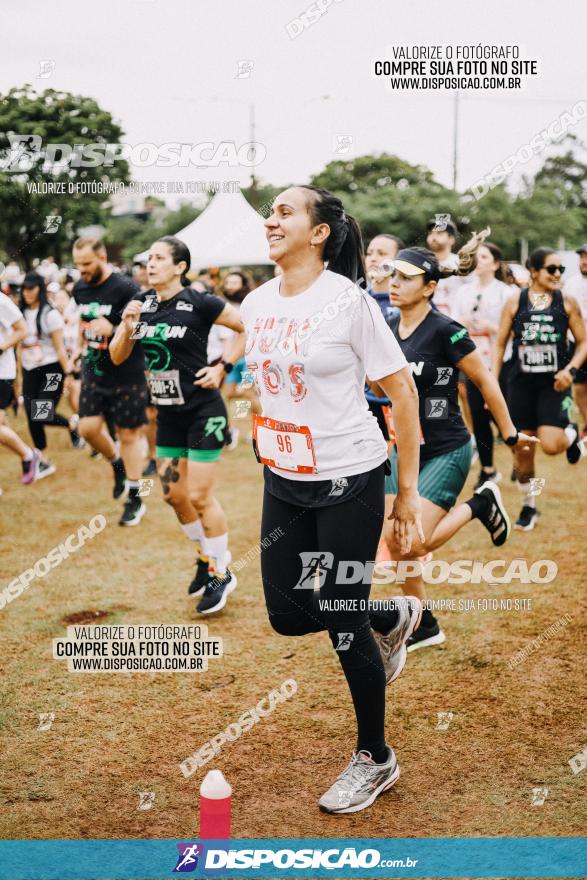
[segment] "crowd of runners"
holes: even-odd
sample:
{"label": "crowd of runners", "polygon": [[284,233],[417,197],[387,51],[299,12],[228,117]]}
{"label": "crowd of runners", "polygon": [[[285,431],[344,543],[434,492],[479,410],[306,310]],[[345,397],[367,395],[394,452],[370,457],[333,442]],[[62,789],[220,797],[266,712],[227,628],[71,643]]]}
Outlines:
{"label": "crowd of runners", "polygon": [[[479,520],[495,547],[510,538],[511,521],[501,496],[494,452],[497,442],[511,448],[511,475],[521,495],[514,529],[532,530],[538,522],[535,488],[541,455],[559,455],[573,466],[581,461],[587,414],[587,244],[579,248],[579,272],[565,282],[565,268],[556,250],[540,246],[529,255],[526,268],[506,264],[488,229],[477,232],[457,250],[458,230],[449,216],[437,215],[423,232],[421,244],[406,244],[386,229],[364,246],[359,226],[332,193],[310,186],[293,186],[277,196],[265,225],[273,277],[256,287],[240,268],[194,277],[189,249],[177,237],[165,236],[152,243],[147,262],[134,265],[132,277],[114,268],[101,241],[82,237],[74,242],[69,276],[46,264],[5,286],[0,296],[0,444],[21,463],[20,482],[29,486],[54,474],[46,426],[65,428],[75,455],[92,455],[103,475],[110,466],[112,495],[121,500],[120,526],[139,526],[146,509],[140,490],[142,478],[158,473],[166,502],[194,549],[195,573],[187,589],[201,615],[220,612],[238,582],[230,569],[229,522],[214,490],[222,476],[221,455],[238,444],[239,433],[228,412],[237,405],[253,418],[249,442],[264,476],[261,538],[279,529],[280,540],[262,543],[261,576],[270,623],[277,633],[290,636],[327,631],[349,687],[357,722],[357,745],[350,763],[319,801],[325,812],[344,813],[365,809],[399,777],[399,765],[384,733],[385,689],[402,672],[408,650],[440,644],[446,637],[433,613],[422,605],[426,595],[422,575],[412,574],[403,585],[403,596],[385,602],[369,599],[371,583],[340,584],[337,575],[339,561],[426,560],[472,520]],[[480,469],[470,497],[457,501],[476,461]],[[26,414],[28,437],[10,425],[20,405]],[[303,563],[313,557],[310,579]]]}

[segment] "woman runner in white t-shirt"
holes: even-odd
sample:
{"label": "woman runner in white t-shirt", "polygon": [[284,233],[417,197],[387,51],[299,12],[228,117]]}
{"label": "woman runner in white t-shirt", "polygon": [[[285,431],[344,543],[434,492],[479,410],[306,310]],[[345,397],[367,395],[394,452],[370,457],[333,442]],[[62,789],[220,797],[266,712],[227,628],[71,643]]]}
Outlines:
{"label": "woman runner in white t-shirt", "polygon": [[[247,335],[246,364],[254,376],[264,414],[254,418],[254,448],[259,461],[264,463],[261,570],[269,620],[279,634],[294,636],[327,631],[341,663],[353,700],[358,726],[358,742],[350,764],[320,799],[320,809],[333,814],[364,810],[400,776],[393,749],[386,744],[384,725],[386,676],[380,651],[371,630],[369,599],[371,573],[383,522],[386,443],[364,397],[365,376],[377,381],[393,401],[399,421],[400,491],[392,515],[395,533],[408,553],[412,526],[421,534],[419,497],[416,491],[419,449],[417,394],[407,364],[376,302],[355,283],[364,273],[361,234],[355,220],[345,214],[342,202],[324,189],[296,185],[278,195],[265,225],[270,257],[280,266],[281,274],[250,293],[240,308]],[[418,599],[401,600],[397,622],[386,638],[393,668],[388,680],[397,678],[405,662],[405,642],[417,624],[422,610]],[[321,590],[313,590],[317,578]],[[334,762],[332,776],[339,771]]]}
{"label": "woman runner in white t-shirt", "polygon": [[64,380],[69,381],[74,369],[65,349],[63,334],[63,320],[60,314],[48,301],[45,279],[37,271],[26,274],[23,282],[20,304],[27,326],[27,335],[21,343],[20,356],[22,371],[24,403],[29,429],[35,448],[39,450],[41,459],[38,468],[37,479],[41,479],[54,473],[56,469],[46,456],[47,443],[45,425],[63,427],[70,431],[70,440],[74,443],[75,431],[66,418],[56,412],[63,390]]}
{"label": "woman runner in white t-shirt", "polygon": [[[477,250],[477,264],[472,282],[461,286],[456,294],[453,317],[467,329],[486,367],[490,368],[502,309],[512,291],[506,283],[501,261],[501,251],[493,243],[485,242]],[[494,439],[491,425],[492,417],[478,388],[471,379],[467,378],[465,383],[475,438],[481,466],[481,472],[475,488],[480,488],[486,480],[501,481],[501,475],[495,468],[493,459]],[[504,388],[500,381],[503,393]]]}

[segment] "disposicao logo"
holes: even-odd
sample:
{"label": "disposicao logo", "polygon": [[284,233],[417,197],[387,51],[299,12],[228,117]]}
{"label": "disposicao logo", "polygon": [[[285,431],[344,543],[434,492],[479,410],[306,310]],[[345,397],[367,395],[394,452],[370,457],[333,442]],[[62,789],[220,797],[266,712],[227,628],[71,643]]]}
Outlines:
{"label": "disposicao logo", "polygon": [[175,873],[185,873],[192,872],[197,868],[198,860],[203,854],[204,850],[200,844],[188,843],[176,844],[179,852],[177,863],[173,871]]}

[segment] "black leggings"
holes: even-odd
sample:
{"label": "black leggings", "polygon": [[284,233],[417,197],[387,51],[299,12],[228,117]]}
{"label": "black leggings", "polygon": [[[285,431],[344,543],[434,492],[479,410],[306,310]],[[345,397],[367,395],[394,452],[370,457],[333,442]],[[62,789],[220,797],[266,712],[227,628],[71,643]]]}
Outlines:
{"label": "black leggings", "polygon": [[[25,409],[30,433],[35,447],[42,451],[47,447],[45,425],[58,426],[69,428],[69,421],[55,411],[62,394],[64,377],[60,364],[56,362],[28,370],[23,370],[23,393]],[[54,417],[40,421],[33,419],[33,400],[49,400],[54,402]],[[48,378],[48,374],[53,374],[52,378]]]}
{"label": "black leggings", "polygon": [[482,467],[493,467],[494,436],[491,425],[492,421],[491,413],[485,407],[485,402],[481,393],[475,384],[467,377],[466,384],[467,395],[473,422],[473,429],[480,461]]}
{"label": "black leggings", "polygon": [[[385,714],[385,675],[380,653],[371,631],[368,607],[370,584],[335,584],[338,560],[355,560],[364,564],[374,560],[382,529],[384,509],[384,465],[372,470],[366,488],[358,496],[338,505],[311,509],[285,502],[265,491],[261,531],[262,538],[279,527],[285,533],[261,551],[261,569],[266,603],[271,625],[279,634],[295,636],[327,630],[334,647],[343,649],[337,651],[352,697],[358,726],[357,749],[369,750],[377,763],[386,759],[384,724]],[[294,589],[302,574],[301,552],[316,556],[326,551],[333,554],[333,565],[328,569],[319,593],[311,589]],[[328,610],[320,606],[320,602],[337,599],[355,600],[355,608]]]}

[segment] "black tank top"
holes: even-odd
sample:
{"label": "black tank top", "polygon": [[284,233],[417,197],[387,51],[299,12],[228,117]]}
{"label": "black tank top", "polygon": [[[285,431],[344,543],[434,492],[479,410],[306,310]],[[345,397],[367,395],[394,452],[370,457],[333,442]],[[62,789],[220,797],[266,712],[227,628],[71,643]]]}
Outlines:
{"label": "black tank top", "polygon": [[529,292],[526,288],[521,291],[517,310],[512,323],[512,328],[514,335],[513,344],[512,369],[513,373],[536,378],[547,375],[551,376],[565,367],[569,360],[567,337],[568,317],[564,308],[563,296],[560,290],[554,291],[548,308],[533,308],[529,298]]}

